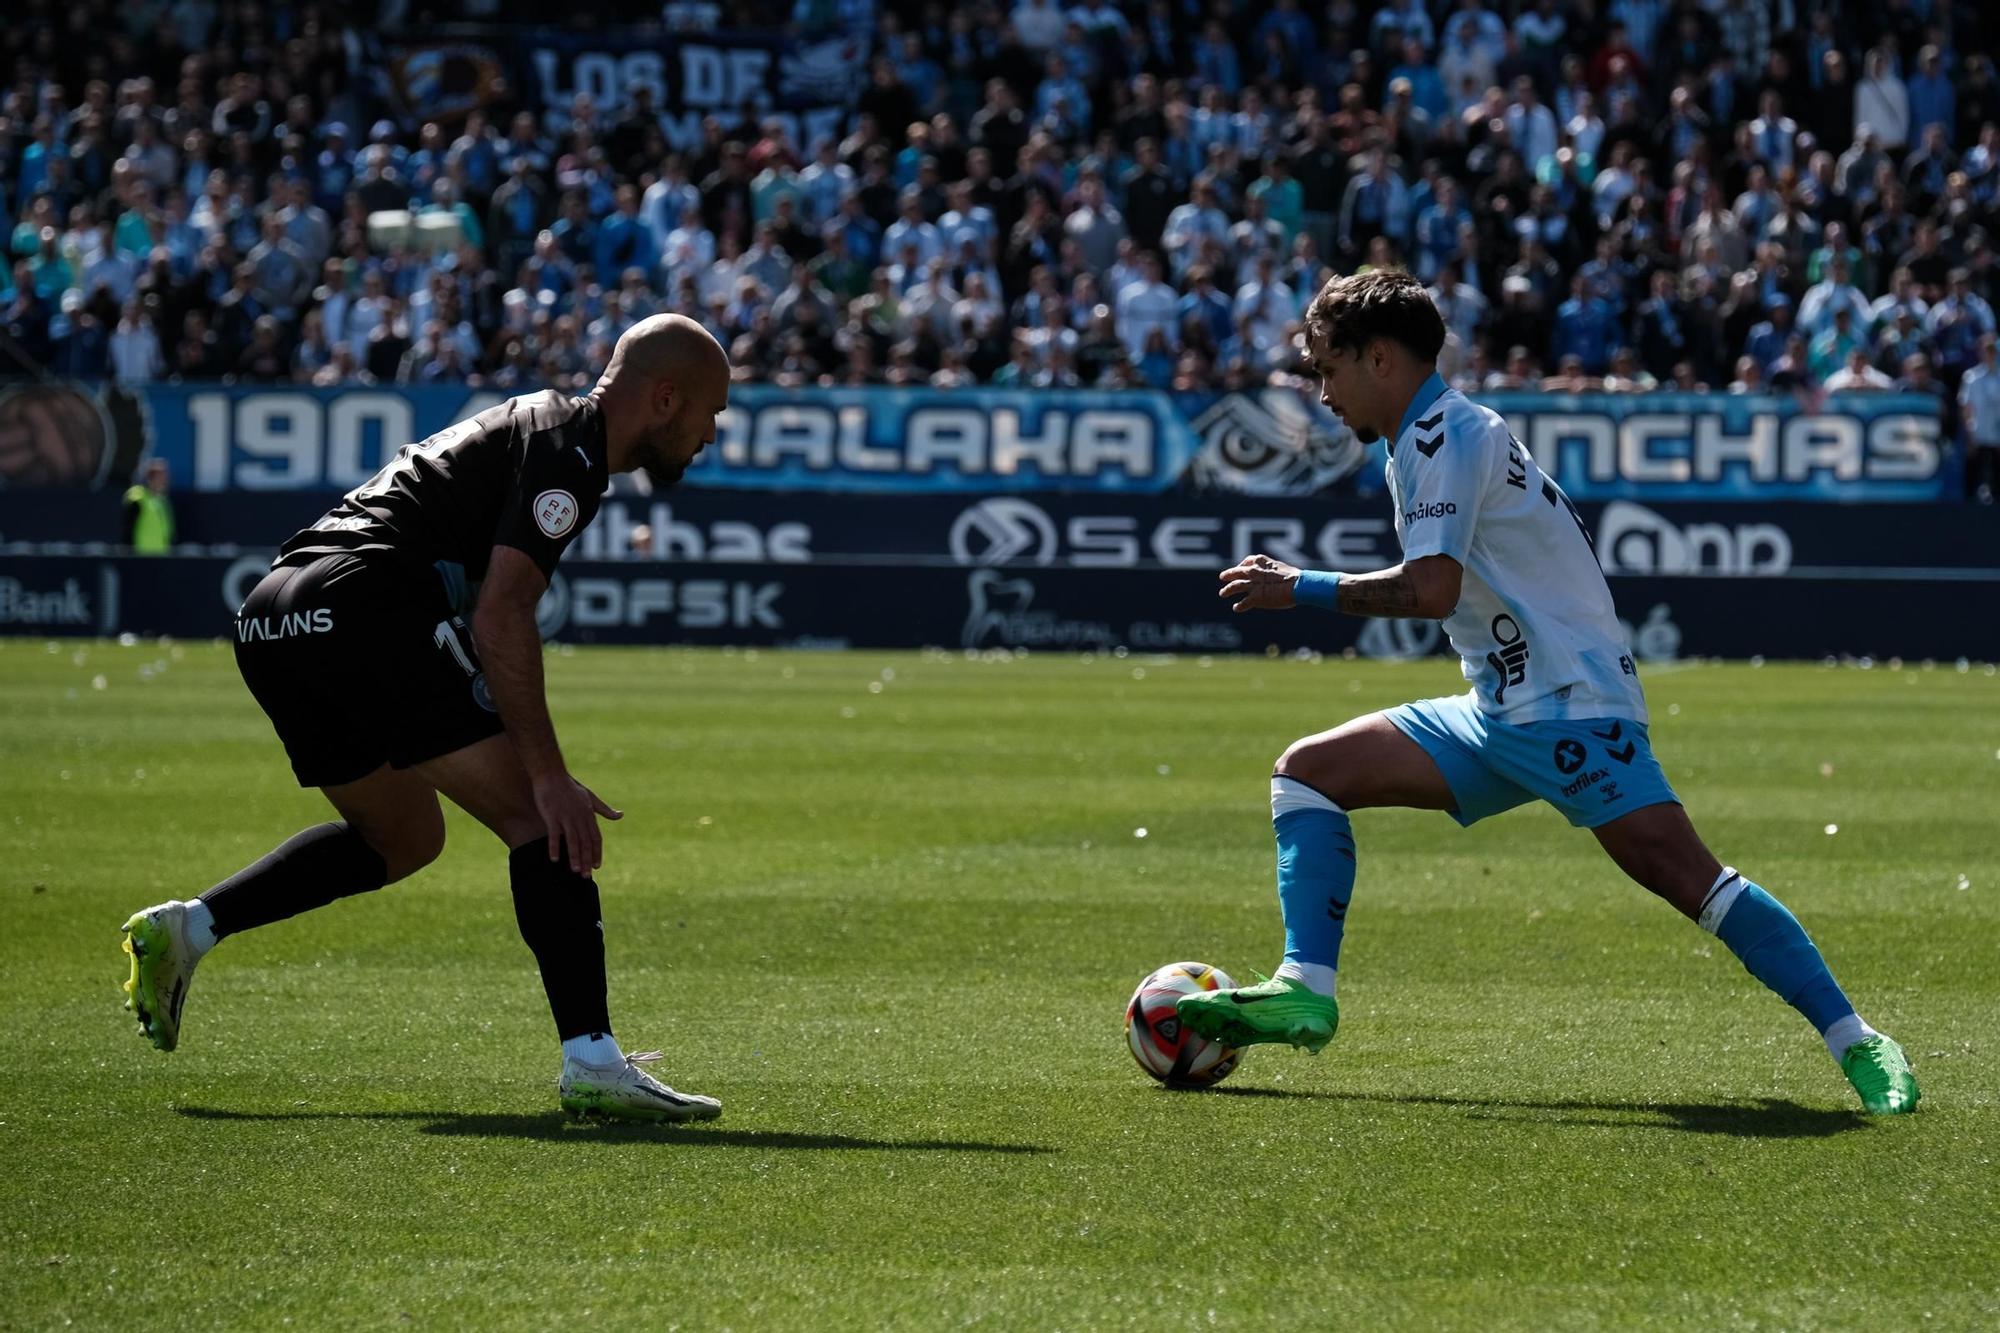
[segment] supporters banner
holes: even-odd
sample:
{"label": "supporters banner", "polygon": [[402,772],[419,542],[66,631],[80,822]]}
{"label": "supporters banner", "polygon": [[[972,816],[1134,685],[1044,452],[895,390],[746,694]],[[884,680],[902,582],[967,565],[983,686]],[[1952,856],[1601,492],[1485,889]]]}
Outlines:
{"label": "supporters banner", "polygon": [[[1275,388],[1230,395],[1078,390],[796,389],[737,385],[714,444],[687,473],[688,486],[852,493],[1161,492],[1308,495],[1328,490],[1380,490],[1382,450],[1365,451],[1339,422],[1296,391]],[[1957,462],[1931,398],[1895,394],[1843,396],[1808,412],[1790,398],[1664,394],[1590,397],[1496,394],[1485,398],[1575,500],[1932,501],[1958,497]],[[177,485],[202,490],[346,489],[367,478],[401,447],[502,400],[497,391],[441,386],[361,386],[333,389],[161,384],[144,389],[143,430],[148,451],[169,463]],[[0,396],[0,469],[16,458],[33,467],[39,447],[9,448],[11,420],[24,440],[34,431],[58,435],[48,413],[14,413]],[[90,460],[136,457],[136,449],[98,444]],[[81,463],[71,485],[88,479]]]}
{"label": "supporters banner", "polygon": [[[737,385],[713,446],[687,472],[688,486],[847,492],[1165,491],[1180,488],[1251,494],[1311,493],[1354,473],[1366,456],[1351,434],[1297,392],[1274,389],[1231,395],[1073,390],[794,389]],[[347,489],[370,477],[397,449],[504,400],[499,392],[442,386],[271,389],[221,385],[156,385],[145,390],[150,453],[167,461],[177,486],[201,490]]]}
{"label": "supporters banner", "polygon": [[649,88],[669,147],[688,151],[702,143],[701,120],[710,114],[731,129],[748,117],[776,116],[786,122],[796,144],[805,149],[826,135],[838,136],[842,122],[866,82],[868,42],[861,38],[799,39],[780,33],[745,32],[693,34],[612,30],[580,33],[536,28],[516,35],[516,60],[525,102],[561,116],[569,112],[578,93],[588,95],[601,117],[614,118],[631,103],[636,88]]}
{"label": "supporters banner", "polygon": [[1952,497],[1958,492],[1936,398],[1910,394],[1853,394],[1809,406],[1788,395],[1738,395],[1668,392],[1628,395],[1557,395],[1495,392],[1478,399],[1507,418],[1513,433],[1573,499],[1739,499],[1922,500]]}
{"label": "supporters banner", "polygon": [[[1105,568],[1088,571],[990,565],[906,564],[893,569],[894,596],[869,595],[868,582],[878,571],[835,560],[710,564],[576,560],[562,564],[537,614],[544,635],[562,642],[1067,651],[1338,653],[1384,658],[1425,657],[1445,647],[1434,622],[1367,620],[1315,612],[1233,614],[1215,597],[1213,576],[1203,569]],[[1692,656],[1816,659],[1829,656],[1990,661],[2000,657],[2000,619],[1967,615],[1968,585],[1959,581],[1893,577],[1886,580],[1818,574],[1785,579],[1612,576],[1611,589],[1633,653],[1643,663]],[[265,555],[152,558],[0,554],[0,634],[56,637],[130,633],[228,639],[235,609],[269,566]],[[1462,689],[1454,668],[1438,662],[1437,692]],[[1840,607],[1866,607],[1866,614],[1828,613]]]}

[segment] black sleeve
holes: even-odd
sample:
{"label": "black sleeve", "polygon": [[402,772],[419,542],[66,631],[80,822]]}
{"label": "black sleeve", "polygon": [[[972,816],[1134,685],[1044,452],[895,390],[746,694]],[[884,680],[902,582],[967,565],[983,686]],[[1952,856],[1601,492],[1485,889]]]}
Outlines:
{"label": "black sleeve", "polygon": [[528,436],[521,463],[503,505],[493,544],[523,550],[548,577],[571,542],[594,518],[601,500],[601,483],[582,448],[566,440],[562,431],[546,430]]}

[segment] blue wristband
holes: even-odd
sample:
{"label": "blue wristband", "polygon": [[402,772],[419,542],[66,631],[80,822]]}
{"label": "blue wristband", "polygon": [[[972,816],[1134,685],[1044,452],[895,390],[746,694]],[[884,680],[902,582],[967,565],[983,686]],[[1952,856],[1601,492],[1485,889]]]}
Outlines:
{"label": "blue wristband", "polygon": [[1343,577],[1342,573],[1330,571],[1302,570],[1294,589],[1295,601],[1302,606],[1312,606],[1327,610],[1337,610],[1338,587]]}

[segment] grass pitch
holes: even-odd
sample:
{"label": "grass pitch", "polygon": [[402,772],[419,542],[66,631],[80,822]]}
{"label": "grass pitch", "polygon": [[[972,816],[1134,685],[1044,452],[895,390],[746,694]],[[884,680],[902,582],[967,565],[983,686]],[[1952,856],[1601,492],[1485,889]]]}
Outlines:
{"label": "grass pitch", "polygon": [[1451,663],[571,651],[549,659],[555,714],[576,772],[629,816],[609,831],[604,885],[615,1023],[627,1047],[664,1046],[669,1080],[726,1101],[717,1127],[640,1130],[572,1125],[555,1114],[553,1035],[528,954],[514,931],[502,849],[456,814],[445,858],[411,882],[225,943],[198,974],[177,1055],[152,1052],[119,1009],[118,924],[139,905],[199,891],[325,812],[300,790],[222,647],[0,641],[0,938],[8,946],[0,1078],[0,1328],[230,1327],[1085,1328],[1120,1326],[1967,1328],[2000,1324],[2000,683],[1984,668],[1665,667],[1648,674],[1656,745],[1709,842],[1795,908],[1866,1015],[1909,1048],[1925,1094],[1912,1119],[1869,1124],[1812,1033],[1712,940],[1618,876],[1589,838],[1539,806],[1461,832],[1443,815],[1369,811],[1355,819],[1362,866],[1343,958],[1341,1036],[1320,1059],[1260,1047],[1218,1092],[1167,1093],[1143,1078],[1123,1048],[1121,1006],[1142,974],[1179,957],[1268,969],[1279,953],[1265,775],[1287,741],[1363,711],[1460,688]]}

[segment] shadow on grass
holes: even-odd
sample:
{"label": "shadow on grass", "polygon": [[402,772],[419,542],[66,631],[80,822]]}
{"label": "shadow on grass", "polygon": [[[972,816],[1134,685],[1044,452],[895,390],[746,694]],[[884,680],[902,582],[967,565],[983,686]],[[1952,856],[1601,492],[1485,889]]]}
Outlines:
{"label": "shadow on grass", "polygon": [[1044,1154],[1058,1151],[1042,1145],[943,1140],[887,1140],[841,1135],[662,1124],[638,1124],[597,1120],[579,1121],[555,1112],[532,1114],[466,1113],[443,1111],[297,1111],[255,1112],[185,1105],[174,1110],[189,1119],[226,1122],[294,1122],[305,1121],[416,1122],[421,1133],[451,1137],[505,1138],[566,1142],[642,1142],[692,1148],[747,1148],[771,1150],[856,1150],[922,1152],[971,1152],[1010,1155]]}
{"label": "shadow on grass", "polygon": [[[1869,1119],[1856,1111],[1808,1107],[1789,1100],[1771,1098],[1715,1103],[1660,1103],[1568,1100],[1524,1100],[1459,1098],[1420,1094],[1398,1095],[1334,1091],[1294,1090],[1248,1086],[1210,1088],[1209,1096],[1325,1100],[1395,1105],[1433,1106],[1464,1111],[1469,1119],[1515,1121],[1546,1120],[1559,1124],[1621,1128],[1653,1128],[1750,1138],[1822,1138],[1866,1126]],[[1535,1113],[1559,1113],[1549,1118]]]}

